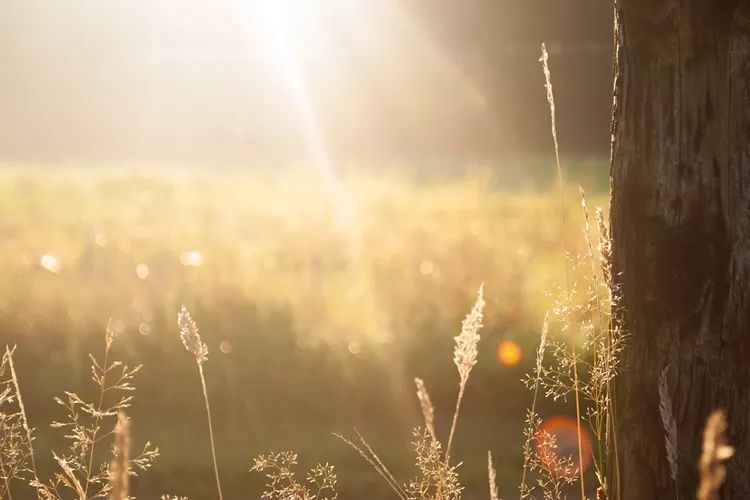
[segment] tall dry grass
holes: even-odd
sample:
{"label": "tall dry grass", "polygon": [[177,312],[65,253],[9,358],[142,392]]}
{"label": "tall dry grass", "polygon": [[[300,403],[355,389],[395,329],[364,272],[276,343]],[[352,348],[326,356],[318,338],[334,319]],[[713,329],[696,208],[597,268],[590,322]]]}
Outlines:
{"label": "tall dry grass", "polygon": [[208,355],[208,349],[205,343],[202,342],[198,328],[186,308],[182,306],[177,318],[178,325],[180,329],[180,337],[186,350],[194,355],[198,369],[203,395],[207,418],[211,451],[217,491],[219,499],[223,500],[222,491],[220,481],[218,464],[216,456],[216,449],[208,394],[205,377],[203,369],[203,364],[207,361]]}
{"label": "tall dry grass", "polygon": [[492,459],[492,453],[488,449],[488,480],[489,486],[490,500],[500,500],[498,489],[497,487],[496,472]]}
{"label": "tall dry grass", "polygon": [[709,415],[705,426],[702,449],[702,454],[698,465],[700,476],[700,481],[697,493],[697,500],[719,500],[718,492],[726,477],[726,470],[724,462],[733,456],[734,448],[728,444],[725,434],[727,427],[726,417],[724,411],[716,410]]}
{"label": "tall dry grass", "polygon": [[[545,85],[550,112],[552,138],[553,138],[559,192],[561,208],[562,226],[563,233],[566,233],[567,222],[565,212],[564,178],[560,158],[560,152],[557,134],[556,119],[556,110],[549,66],[548,61],[549,57],[544,42],[541,47],[542,54],[540,58],[545,78]],[[576,360],[576,346],[574,341],[571,345],[574,361],[572,365],[574,378],[573,383],[573,389],[575,401],[579,467],[580,472],[583,468],[583,452],[581,432],[581,411],[578,374],[578,364]],[[566,284],[568,295],[572,294],[571,276],[566,262]],[[581,499],[585,498],[585,483],[582,471],[580,477]],[[566,255],[570,252],[565,241],[564,246]]]}
{"label": "tall dry grass", "polygon": [[256,457],[250,470],[259,472],[264,474],[267,480],[262,498],[273,500],[335,500],[338,496],[336,491],[337,477],[333,466],[327,464],[318,464],[307,472],[304,482],[300,482],[295,475],[294,469],[297,464],[297,454],[290,451],[278,453],[271,453]]}
{"label": "tall dry grass", "polygon": [[[594,237],[584,193],[581,192],[586,250],[582,256],[569,256],[572,292],[564,290],[543,323],[534,366],[524,381],[534,393],[525,424],[520,498],[563,499],[572,485],[582,483],[581,457],[561,455],[555,435],[542,429],[542,419],[537,410],[540,396],[559,400],[577,392],[584,417],[576,426],[586,425],[595,439],[597,451],[594,455],[598,499],[619,498],[618,490],[608,491],[608,485],[617,483],[607,474],[617,459],[613,432],[615,416],[611,381],[617,375],[619,355],[626,338],[613,321],[617,305],[617,291],[612,284],[609,235],[601,210],[596,211],[598,235]],[[147,443],[142,452],[132,458],[130,424],[124,412],[132,403],[134,387],[132,382],[141,367],[110,360],[115,334],[107,328],[101,361],[91,354],[91,377],[96,391],[90,402],[69,391],[55,401],[66,410],[66,418],[51,425],[64,430],[70,445],[66,452],[52,452],[59,470],[49,479],[40,479],[34,462],[34,429],[29,425],[13,360],[15,349],[7,346],[0,365],[0,498],[28,498],[29,493],[46,500],[109,498],[119,500],[130,498],[130,478],[150,468],[159,451]],[[455,339],[452,361],[457,371],[457,397],[445,448],[436,431],[435,412],[425,381],[415,378],[416,394],[425,427],[413,429],[413,446],[417,474],[409,480],[399,480],[360,433],[356,432],[356,441],[337,435],[371,466],[400,500],[460,500],[465,488],[460,475],[461,463],[454,460],[451,452],[457,433],[465,391],[478,358],[485,304],[483,284]],[[273,500],[333,500],[338,498],[336,469],[326,463],[310,468],[302,479],[296,478],[297,453],[289,451],[256,456],[249,470],[265,475],[266,483],[262,497]],[[734,452],[725,440],[726,421],[722,412],[713,413],[707,421],[700,467],[701,483],[697,493],[699,500],[714,500],[726,474],[725,462]],[[209,351],[187,309],[181,308],[177,320],[183,345],[196,359],[206,408],[212,459],[218,498],[222,497],[206,378],[202,369]],[[677,484],[676,428],[667,381],[668,367],[663,370],[659,379],[660,409],[666,432],[666,451],[672,477]],[[500,499],[492,456],[488,450],[487,469],[490,500]],[[571,344],[581,340],[581,350],[574,351]],[[113,454],[108,460],[101,460],[102,451]],[[111,441],[109,450],[103,449],[104,440]]]}
{"label": "tall dry grass", "polygon": [[[406,482],[398,481],[363,437],[357,431],[358,444],[343,436],[337,435],[341,440],[356,451],[386,483],[401,500],[431,499],[438,500],[459,500],[464,489],[459,480],[458,469],[460,465],[451,463],[451,450],[458,426],[462,402],[470,375],[477,362],[480,336],[479,332],[483,325],[483,318],[485,305],[484,294],[484,283],[479,288],[475,303],[463,321],[460,333],[454,338],[455,342],[453,361],[458,373],[458,391],[451,425],[445,449],[435,433],[434,409],[425,385],[420,378],[415,379],[417,389],[416,393],[424,420],[425,428],[416,428],[413,432],[414,440],[412,444],[415,452],[418,476]],[[490,461],[488,465],[490,473],[490,482],[494,483],[494,471]],[[496,489],[491,489],[490,494],[496,493]]]}
{"label": "tall dry grass", "polygon": [[[108,328],[105,334],[105,343],[102,361],[90,354],[90,375],[96,389],[94,398],[87,401],[76,393],[67,391],[62,397],[56,397],[54,401],[65,409],[65,418],[50,424],[53,429],[62,429],[64,438],[68,443],[68,448],[62,451],[50,450],[58,469],[48,478],[41,478],[36,467],[34,444],[34,430],[29,424],[13,359],[15,348],[6,347],[0,366],[0,470],[2,474],[3,488],[0,498],[28,498],[32,495],[45,500],[113,498],[120,500],[127,498],[129,476],[148,470],[159,453],[158,449],[147,442],[139,454],[131,458],[129,441],[123,411],[131,405],[135,388],[132,383],[141,366],[130,367],[119,361],[111,361],[111,350],[115,334]],[[111,460],[103,458],[107,453],[104,443],[113,437],[115,443],[108,449],[115,455]]]}

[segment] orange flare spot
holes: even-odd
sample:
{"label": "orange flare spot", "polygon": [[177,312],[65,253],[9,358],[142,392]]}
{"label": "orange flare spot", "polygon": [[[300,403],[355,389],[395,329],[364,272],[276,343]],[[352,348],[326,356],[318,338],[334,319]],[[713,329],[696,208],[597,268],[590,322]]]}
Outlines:
{"label": "orange flare spot", "polygon": [[515,366],[521,361],[522,355],[522,349],[515,341],[509,340],[505,340],[500,342],[497,349],[497,358],[500,363],[507,366]]}

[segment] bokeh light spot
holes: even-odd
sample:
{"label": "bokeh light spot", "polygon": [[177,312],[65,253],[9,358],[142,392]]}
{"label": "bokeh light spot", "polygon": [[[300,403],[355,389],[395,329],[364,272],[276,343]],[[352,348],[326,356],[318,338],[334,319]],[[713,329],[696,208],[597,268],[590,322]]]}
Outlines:
{"label": "bokeh light spot", "polygon": [[51,254],[44,254],[41,258],[39,262],[40,266],[46,270],[53,273],[57,274],[61,269],[61,265],[59,259],[55,256]]}
{"label": "bokeh light spot", "polygon": [[497,358],[500,363],[507,366],[514,366],[520,363],[522,356],[522,349],[515,341],[509,340],[504,340],[499,343],[497,350]]}
{"label": "bokeh light spot", "polygon": [[223,340],[220,344],[219,348],[221,352],[225,354],[229,354],[232,352],[233,348],[231,343],[227,340]]}
{"label": "bokeh light spot", "polygon": [[[538,431],[537,443],[541,443],[545,441],[542,437],[542,433],[547,433],[555,437],[556,450],[545,450],[538,446],[537,453],[547,469],[556,475],[571,477],[577,475],[578,463],[578,440],[576,420],[566,416],[553,416],[543,421]],[[583,464],[583,471],[587,469],[591,462],[592,456],[592,443],[588,431],[581,425],[581,441]],[[574,465],[573,469],[560,467],[559,458],[564,460],[570,457]]]}
{"label": "bokeh light spot", "polygon": [[435,270],[435,265],[432,261],[428,260],[423,260],[425,261],[422,261],[419,268],[421,274],[427,276],[432,274]]}
{"label": "bokeh light spot", "polygon": [[135,272],[138,278],[142,280],[144,280],[148,278],[150,272],[149,268],[146,264],[142,263],[141,263],[136,266]]}
{"label": "bokeh light spot", "polygon": [[106,233],[101,232],[97,232],[94,237],[94,241],[97,246],[102,247],[102,248],[107,246],[109,239]]}
{"label": "bokeh light spot", "polygon": [[192,250],[185,252],[181,255],[180,260],[181,264],[187,267],[200,267],[204,261],[204,257],[203,253],[197,250]]}

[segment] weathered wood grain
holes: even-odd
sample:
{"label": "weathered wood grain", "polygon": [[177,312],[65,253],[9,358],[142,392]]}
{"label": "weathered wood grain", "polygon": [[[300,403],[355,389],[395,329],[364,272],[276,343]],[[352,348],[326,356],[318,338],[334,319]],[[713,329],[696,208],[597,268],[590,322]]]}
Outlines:
{"label": "weathered wood grain", "polygon": [[750,0],[620,0],[616,2],[616,54],[612,139],[612,213],[613,261],[622,295],[621,321],[630,338],[617,384],[619,445],[622,458],[622,499],[676,499],[664,448],[664,433],[658,411],[657,379],[661,370],[669,363],[669,385],[678,427],[679,499],[694,498],[697,483],[696,464],[700,455],[702,428],[711,409],[726,408],[730,427],[729,438],[738,451],[731,461],[723,498],[750,499],[750,212]]}

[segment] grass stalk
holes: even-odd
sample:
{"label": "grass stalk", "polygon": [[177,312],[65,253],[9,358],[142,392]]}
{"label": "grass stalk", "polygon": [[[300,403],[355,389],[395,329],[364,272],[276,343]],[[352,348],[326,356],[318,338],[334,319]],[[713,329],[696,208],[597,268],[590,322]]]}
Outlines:
{"label": "grass stalk", "polygon": [[489,486],[490,500],[500,500],[497,485],[495,468],[493,464],[492,456],[491,451],[488,451],[488,480]]}
{"label": "grass stalk", "polygon": [[[579,474],[579,480],[581,488],[581,496],[582,500],[585,500],[585,486],[583,466],[582,436],[581,427],[580,393],[579,388],[579,380],[578,376],[577,363],[573,364],[574,380],[574,389],[576,413],[576,422],[577,436],[578,454],[579,466],[578,470]],[[576,350],[574,346],[571,351],[575,360],[576,355]]]}
{"label": "grass stalk", "polygon": [[[4,481],[4,490],[7,495],[8,500],[13,500],[10,485],[10,480],[9,475],[6,471],[5,465],[2,459],[2,453],[0,453],[0,472],[2,473]],[[0,495],[0,498],[5,498],[6,495]]]}
{"label": "grass stalk", "polygon": [[199,372],[203,393],[209,431],[210,444],[212,455],[214,471],[218,494],[220,500],[223,500],[219,474],[217,458],[216,456],[215,443],[210,407],[205,378],[202,363],[198,363]]}
{"label": "grass stalk", "polygon": [[702,452],[698,467],[700,479],[696,495],[697,500],[720,500],[719,491],[725,480],[727,472],[725,462],[734,455],[735,450],[727,441],[726,434],[727,426],[726,415],[723,410],[714,410],[709,416],[704,429]]}
{"label": "grass stalk", "polygon": [[105,348],[102,377],[99,385],[100,389],[99,399],[94,417],[95,421],[92,434],[88,460],[85,477],[84,496],[81,500],[86,500],[88,497],[88,490],[90,483],[91,473],[93,466],[94,453],[97,441],[96,437],[100,427],[102,418],[102,409],[104,400],[104,396],[106,388],[106,377],[109,370],[109,353],[113,337],[112,331],[108,325],[105,340]]}
{"label": "grass stalk", "polygon": [[182,306],[177,318],[180,329],[180,337],[186,350],[194,355],[198,368],[203,393],[209,431],[210,444],[213,462],[216,483],[219,500],[223,500],[215,448],[215,442],[209,401],[205,376],[203,369],[203,364],[207,361],[208,351],[206,344],[202,342],[197,325],[192,319],[186,308]]}
{"label": "grass stalk", "polygon": [[448,463],[450,456],[450,452],[453,440],[457,425],[460,409],[461,402],[465,391],[465,383],[462,383],[459,388],[459,391],[457,399],[450,432],[449,437],[447,443],[445,457],[446,455],[446,463]]}
{"label": "grass stalk", "polygon": [[[38,475],[33,446],[33,441],[31,428],[28,423],[27,415],[23,401],[20,389],[18,377],[15,368],[13,358],[15,347],[12,350],[6,345],[6,354],[8,361],[17,401],[21,415],[22,423],[27,441],[32,472],[35,484],[40,484]],[[42,497],[39,493],[39,488],[35,486],[35,489],[38,499]]]}
{"label": "grass stalk", "polygon": [[380,459],[369,444],[365,440],[361,434],[355,428],[355,432],[360,440],[361,446],[356,444],[349,439],[342,435],[334,433],[335,436],[358,453],[373,469],[377,474],[381,476],[386,483],[396,494],[400,500],[407,500],[407,495],[406,493],[390,471]]}
{"label": "grass stalk", "polygon": [[483,327],[483,311],[485,306],[484,293],[484,282],[478,290],[476,302],[463,321],[461,333],[454,338],[456,344],[454,350],[454,363],[457,368],[460,378],[458,394],[450,432],[445,452],[445,464],[449,465],[450,454],[460,412],[461,403],[470,374],[477,361],[478,352],[477,348],[480,337],[478,332]]}
{"label": "grass stalk", "polygon": [[[542,372],[542,367],[548,332],[549,324],[548,317],[545,316],[540,339],[540,343],[536,355],[536,363],[533,395],[530,413],[532,417],[536,414],[536,409],[541,382]],[[524,452],[521,482],[520,484],[521,498],[523,498],[527,490],[526,479],[529,468],[528,458]],[[526,446],[531,445],[527,440]]]}
{"label": "grass stalk", "polygon": [[611,389],[610,375],[613,369],[611,355],[611,340],[609,324],[605,321],[603,311],[604,304],[601,295],[601,284],[596,264],[589,212],[584,189],[580,185],[578,186],[584,218],[584,233],[587,250],[587,255],[591,269],[591,278],[595,295],[596,309],[591,309],[591,320],[592,326],[598,322],[599,334],[604,336],[605,352],[601,353],[598,349],[598,342],[593,343],[594,366],[603,364],[604,371],[607,375],[605,385],[601,388],[597,383],[595,402],[597,406],[596,428],[597,438],[598,467],[603,477],[599,479],[602,487],[606,486],[606,476],[607,464],[605,464],[603,447],[609,451],[609,433],[611,416],[609,401]]}
{"label": "grass stalk", "polygon": [[[542,53],[540,58],[543,68],[547,98],[549,104],[551,123],[551,129],[554,147],[559,194],[561,210],[563,242],[565,254],[564,259],[567,291],[569,296],[571,295],[571,278],[567,258],[569,254],[566,236],[567,220],[565,209],[564,184],[563,172],[560,159],[559,146],[556,127],[556,114],[553,90],[548,62],[549,57],[544,42],[541,47]],[[575,339],[572,340],[571,345],[573,360],[574,391],[575,399],[579,470],[579,478],[581,493],[581,499],[585,500],[585,484],[583,466],[583,458],[581,424],[581,414],[580,393],[576,347]]]}

